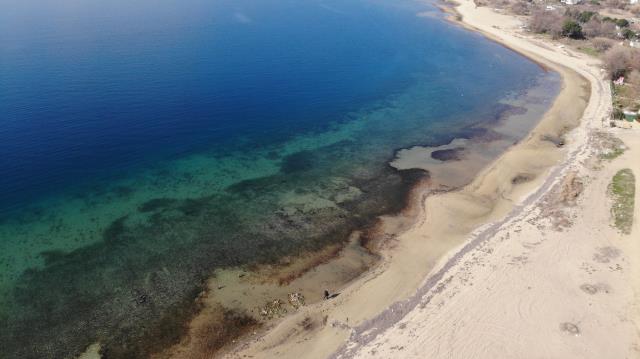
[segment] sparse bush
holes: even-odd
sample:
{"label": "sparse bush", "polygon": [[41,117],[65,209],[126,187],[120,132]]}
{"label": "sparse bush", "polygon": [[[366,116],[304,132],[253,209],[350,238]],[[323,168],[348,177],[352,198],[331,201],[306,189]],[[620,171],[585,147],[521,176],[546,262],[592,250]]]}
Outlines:
{"label": "sparse bush", "polygon": [[605,52],[611,48],[615,43],[614,41],[606,38],[600,37],[598,37],[591,40],[592,45],[595,50],[602,53]]}
{"label": "sparse bush", "polygon": [[632,55],[630,49],[621,46],[617,46],[608,50],[605,54],[603,60],[606,68],[611,78],[615,80],[621,76],[625,75],[631,66],[632,60]]}
{"label": "sparse bush", "polygon": [[527,3],[523,1],[518,1],[512,4],[511,3],[510,10],[511,12],[517,15],[526,15],[529,13],[529,9]]}
{"label": "sparse bush", "polygon": [[596,17],[592,17],[589,21],[582,26],[583,34],[588,37],[602,37],[615,38],[617,35],[616,25],[610,21],[602,21]]}
{"label": "sparse bush", "polygon": [[615,24],[616,22],[616,25],[622,28],[628,27],[629,25],[629,24],[628,20],[624,19],[616,19]]}
{"label": "sparse bush", "polygon": [[623,0],[609,0],[605,1],[606,6],[618,9],[625,9],[627,5],[627,1]]}
{"label": "sparse bush", "polygon": [[586,23],[593,18],[596,13],[591,11],[582,11],[584,12],[579,12],[577,16],[575,18],[578,22],[582,23]]}
{"label": "sparse bush", "polygon": [[622,35],[625,39],[632,40],[630,39],[635,39],[637,35],[636,34],[634,31],[628,28],[624,28],[626,29],[622,30]]}
{"label": "sparse bush", "polygon": [[624,113],[621,109],[617,108],[614,108],[613,113],[613,118],[617,120],[623,120],[625,117]]}
{"label": "sparse bush", "polygon": [[582,28],[584,35],[591,38],[592,37],[602,36],[601,31],[601,27],[602,23],[598,20],[596,18],[592,18],[582,26]]}
{"label": "sparse bush", "polygon": [[564,17],[557,12],[553,11],[536,10],[531,16],[529,25],[532,31],[539,33],[546,33],[556,37],[560,36],[562,34],[563,28]]}
{"label": "sparse bush", "polygon": [[617,32],[616,25],[610,22],[601,22],[600,32],[600,36],[602,36],[614,39],[617,38]]}

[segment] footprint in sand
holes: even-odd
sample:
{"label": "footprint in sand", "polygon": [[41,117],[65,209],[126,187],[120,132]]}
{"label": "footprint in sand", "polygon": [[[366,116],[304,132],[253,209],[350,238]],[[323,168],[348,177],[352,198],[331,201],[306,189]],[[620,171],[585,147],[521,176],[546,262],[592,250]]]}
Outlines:
{"label": "footprint in sand", "polygon": [[560,329],[563,331],[573,335],[576,336],[580,335],[580,331],[579,327],[575,324],[569,322],[565,322],[560,324]]}
{"label": "footprint in sand", "polygon": [[618,248],[610,246],[606,246],[608,247],[603,247],[597,248],[597,252],[593,256],[594,261],[601,263],[609,263],[611,260],[616,258],[620,256],[620,251]]}
{"label": "footprint in sand", "polygon": [[581,290],[588,294],[592,295],[598,293],[607,293],[607,295],[610,291],[610,287],[606,284],[602,283],[594,284],[583,283],[580,287]]}

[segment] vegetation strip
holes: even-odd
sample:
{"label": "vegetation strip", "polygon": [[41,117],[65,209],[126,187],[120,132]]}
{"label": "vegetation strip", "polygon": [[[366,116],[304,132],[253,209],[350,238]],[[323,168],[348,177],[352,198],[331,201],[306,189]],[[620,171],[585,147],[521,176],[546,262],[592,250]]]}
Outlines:
{"label": "vegetation strip", "polygon": [[624,234],[630,234],[633,222],[635,191],[635,178],[631,169],[626,168],[619,171],[614,175],[609,188],[613,201],[611,212],[616,227]]}

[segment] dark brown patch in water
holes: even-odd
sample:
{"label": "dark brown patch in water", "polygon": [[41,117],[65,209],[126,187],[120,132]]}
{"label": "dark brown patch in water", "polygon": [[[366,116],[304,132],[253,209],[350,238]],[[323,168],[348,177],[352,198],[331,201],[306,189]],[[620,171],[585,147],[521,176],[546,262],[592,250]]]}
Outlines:
{"label": "dark brown patch in water", "polygon": [[434,159],[442,161],[457,161],[461,160],[464,152],[464,147],[458,147],[453,149],[437,150],[432,152],[430,156]]}

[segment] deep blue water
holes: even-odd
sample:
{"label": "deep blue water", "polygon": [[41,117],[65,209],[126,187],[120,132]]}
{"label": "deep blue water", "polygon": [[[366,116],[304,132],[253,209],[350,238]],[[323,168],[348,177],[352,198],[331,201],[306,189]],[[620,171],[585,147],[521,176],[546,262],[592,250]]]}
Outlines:
{"label": "deep blue water", "polygon": [[344,243],[352,231],[372,224],[377,216],[398,212],[405,206],[408,190],[426,174],[420,171],[396,171],[387,164],[398,149],[416,145],[444,144],[456,137],[481,136],[506,109],[498,102],[549,82],[549,99],[557,89],[557,77],[508,49],[444,21],[429,3],[399,0],[0,0],[0,324],[0,357],[73,357],[98,339],[113,357],[142,357],[159,348],[158,338],[179,331],[201,286],[215,269],[276,262],[284,256],[310,255],[329,244]]}
{"label": "deep blue water", "polygon": [[[438,84],[474,65],[479,51],[472,36],[443,27],[441,23],[414,15],[427,7],[416,2],[368,1],[217,0],[103,1],[66,0],[22,1],[3,1],[0,16],[0,154],[3,170],[0,179],[0,207],[14,206],[69,186],[206,148],[244,136],[256,144],[280,140],[302,132],[319,129],[348,111],[407,87],[418,73],[428,74]],[[501,69],[485,67],[484,81],[501,76]],[[503,84],[479,84],[480,90],[502,90]],[[459,107],[458,98],[437,97],[433,98]],[[533,65],[521,59],[522,72],[533,71]]]}

